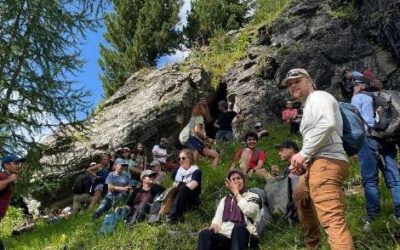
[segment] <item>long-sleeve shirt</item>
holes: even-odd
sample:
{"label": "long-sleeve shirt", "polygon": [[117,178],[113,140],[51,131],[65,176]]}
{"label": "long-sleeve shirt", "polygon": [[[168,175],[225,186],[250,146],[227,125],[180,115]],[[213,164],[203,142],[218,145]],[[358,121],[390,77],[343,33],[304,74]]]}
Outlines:
{"label": "long-sleeve shirt", "polygon": [[300,130],[303,140],[303,147],[299,153],[307,159],[322,157],[341,160],[348,162],[346,154],[344,150],[341,137],[343,133],[343,121],[340,112],[338,103],[334,97],[325,91],[313,91],[307,98],[304,104],[303,115],[302,121],[300,125]]}
{"label": "long-sleeve shirt", "polygon": [[[244,192],[241,199],[239,200],[238,205],[244,216],[246,223],[246,227],[251,235],[257,235],[256,226],[259,221],[261,217],[260,212],[260,207],[259,203],[261,203],[259,196],[257,194],[250,192]],[[218,206],[214,217],[212,223],[220,226],[220,233],[224,235],[229,238],[231,238],[231,234],[234,226],[234,223],[230,221],[222,221],[225,202],[226,197],[223,197],[220,201]]]}
{"label": "long-sleeve shirt", "polygon": [[365,122],[367,123],[369,127],[374,127],[375,120],[374,116],[373,99],[371,96],[361,93],[360,93],[353,95],[353,96],[351,100],[351,104],[355,106],[357,108]]}

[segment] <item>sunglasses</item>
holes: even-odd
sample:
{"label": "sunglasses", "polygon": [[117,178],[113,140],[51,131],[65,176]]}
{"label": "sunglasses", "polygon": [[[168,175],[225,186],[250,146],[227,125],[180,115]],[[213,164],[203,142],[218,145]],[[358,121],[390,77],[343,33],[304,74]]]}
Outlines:
{"label": "sunglasses", "polygon": [[180,160],[184,161],[188,158],[184,157],[179,157],[178,160]]}

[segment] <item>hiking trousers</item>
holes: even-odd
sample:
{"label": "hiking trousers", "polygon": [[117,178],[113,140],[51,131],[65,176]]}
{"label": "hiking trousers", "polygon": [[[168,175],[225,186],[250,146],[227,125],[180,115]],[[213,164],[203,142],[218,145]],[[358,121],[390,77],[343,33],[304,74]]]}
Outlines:
{"label": "hiking trousers", "polygon": [[72,210],[72,214],[75,214],[79,212],[85,205],[86,204],[90,204],[91,198],[90,194],[85,193],[83,194],[75,194],[73,197],[73,203]]}
{"label": "hiking trousers", "polygon": [[319,224],[321,224],[328,236],[329,243],[332,250],[354,250],[354,245],[353,240],[345,220],[344,213],[344,195],[342,189],[342,185],[349,172],[349,165],[347,162],[334,159],[322,158],[318,158],[313,161],[305,174],[300,177],[299,182],[293,194],[293,198],[297,209],[300,223],[305,239],[305,244],[308,249],[319,249],[321,240]]}

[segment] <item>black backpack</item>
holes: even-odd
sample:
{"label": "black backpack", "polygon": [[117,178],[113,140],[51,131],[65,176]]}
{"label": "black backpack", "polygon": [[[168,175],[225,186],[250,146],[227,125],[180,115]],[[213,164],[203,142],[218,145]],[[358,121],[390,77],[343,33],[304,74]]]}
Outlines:
{"label": "black backpack", "polygon": [[72,188],[73,193],[76,194],[80,194],[89,193],[92,185],[92,181],[90,177],[87,175],[81,175],[79,176],[78,176]]}
{"label": "black backpack", "polygon": [[376,112],[379,107],[380,112],[377,114],[376,120],[374,126],[371,130],[371,135],[376,138],[385,139],[398,138],[400,135],[400,92],[393,90],[383,90],[375,92],[362,92],[362,93],[372,97],[374,104],[374,111]]}

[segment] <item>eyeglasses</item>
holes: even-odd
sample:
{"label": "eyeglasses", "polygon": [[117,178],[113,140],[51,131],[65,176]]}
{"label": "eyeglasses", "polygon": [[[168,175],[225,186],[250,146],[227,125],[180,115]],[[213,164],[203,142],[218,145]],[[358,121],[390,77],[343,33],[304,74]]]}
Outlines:
{"label": "eyeglasses", "polygon": [[185,161],[186,159],[186,157],[179,157],[178,160],[180,160]]}

